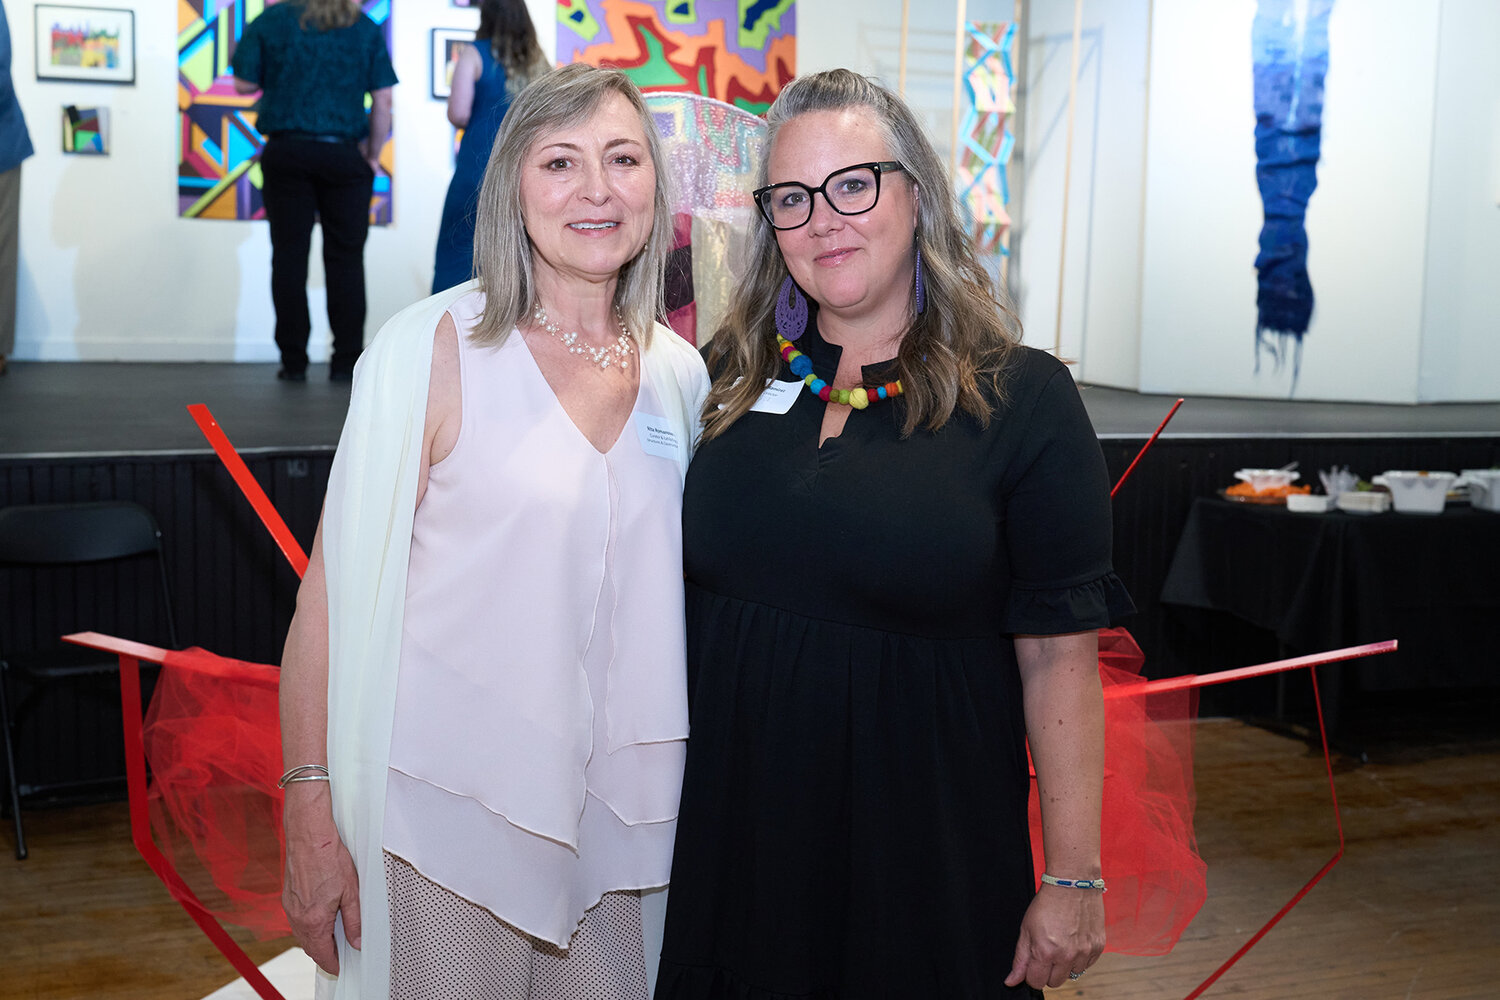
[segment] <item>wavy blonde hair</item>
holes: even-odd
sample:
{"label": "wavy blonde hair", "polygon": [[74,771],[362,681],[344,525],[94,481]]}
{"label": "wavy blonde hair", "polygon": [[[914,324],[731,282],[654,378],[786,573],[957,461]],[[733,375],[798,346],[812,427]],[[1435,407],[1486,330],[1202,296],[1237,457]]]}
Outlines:
{"label": "wavy blonde hair", "polygon": [[363,13],[355,0],[296,0],[303,8],[299,21],[301,27],[324,31],[348,27],[356,22]]}
{"label": "wavy blonde hair", "polygon": [[[904,388],[905,412],[902,434],[908,437],[920,427],[937,430],[959,409],[987,425],[994,404],[1002,398],[1000,375],[1010,351],[1020,342],[1020,324],[1014,313],[997,299],[990,277],[978,261],[947,172],[917,120],[901,98],[874,81],[842,68],[795,79],[783,89],[767,113],[768,137],[763,148],[756,187],[767,185],[769,157],[782,127],[802,114],[867,107],[883,132],[891,159],[899,160],[921,196],[916,239],[922,251],[926,310],[917,315],[913,287],[912,320],[903,335],[894,369]],[[788,273],[770,226],[757,215],[745,277],[737,288],[722,323],[709,344],[708,364],[715,377],[704,411],[704,442],[721,434],[749,410],[782,363],[773,337],[775,296]]]}
{"label": "wavy blonde hair", "polygon": [[533,309],[536,294],[531,245],[525,229],[519,192],[523,160],[538,139],[561,126],[587,120],[610,93],[624,96],[639,116],[655,178],[654,217],[645,249],[620,268],[614,301],[626,325],[643,345],[648,344],[654,322],[664,314],[664,264],[673,242],[667,167],[657,129],[638,88],[623,72],[574,63],[544,74],[519,94],[504,118],[487,166],[478,201],[475,246],[475,268],[486,296],[485,310],[471,338],[477,344],[500,344]]}

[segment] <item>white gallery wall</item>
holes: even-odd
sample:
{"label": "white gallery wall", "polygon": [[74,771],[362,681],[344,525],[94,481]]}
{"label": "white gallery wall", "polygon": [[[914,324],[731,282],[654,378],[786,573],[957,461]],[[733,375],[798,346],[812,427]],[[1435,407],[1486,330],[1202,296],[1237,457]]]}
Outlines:
{"label": "white gallery wall", "polygon": [[[1024,71],[1018,66],[1021,117],[1015,126],[1020,137],[1012,162],[1012,184],[1025,201],[1012,212],[1018,221],[1011,238],[1013,264],[1009,285],[1021,313],[1028,343],[1048,350],[1060,347],[1060,356],[1076,361],[1074,375],[1087,382],[1134,388],[1138,379],[1144,155],[1150,0],[1093,0],[1083,5],[1071,152],[1069,158],[1068,111],[1074,17],[1072,2],[1031,3],[1025,39]],[[1069,193],[1064,240],[1063,199],[1065,179]],[[1059,284],[1063,290],[1059,325]]]}
{"label": "white gallery wall", "polygon": [[[1410,403],[1500,399],[1500,284],[1492,276],[1500,262],[1500,68],[1491,51],[1500,31],[1500,6],[1492,0],[1339,0],[1333,6],[1319,181],[1308,208],[1309,271],[1317,303],[1295,382],[1291,357],[1280,366],[1255,352],[1257,242],[1263,213],[1255,178],[1250,32],[1256,0],[1085,0],[1063,295],[1062,349],[1084,381],[1161,393]],[[1018,160],[1025,190],[1013,280],[1032,341],[1051,345],[1057,312],[1071,2],[1031,4],[1028,67],[1021,97],[1025,118]]]}
{"label": "white gallery wall", "polygon": [[[1494,49],[1500,40],[1500,4],[1492,0],[1445,0],[1438,26],[1438,54],[1431,145],[1431,195],[1427,220],[1425,273],[1418,395],[1419,400],[1500,400],[1500,62]],[[1387,228],[1387,239],[1405,236]]]}
{"label": "white gallery wall", "polygon": [[[14,46],[13,81],[38,153],[23,164],[16,357],[46,360],[276,361],[269,284],[270,245],[266,223],[178,218],[176,181],[177,5],[159,0],[107,4],[135,9],[136,85],[115,86],[34,79],[34,0],[11,0],[6,4]],[[371,229],[365,254],[369,312],[367,338],[391,315],[429,292],[437,227],[452,166],[452,128],[446,120],[444,102],[430,98],[429,28],[476,26],[477,11],[452,7],[447,0],[395,0],[392,61],[401,82],[394,90],[395,147],[394,224]],[[64,156],[61,151],[61,108],[67,104],[110,108],[112,149],[107,157]],[[310,354],[326,359],[329,341],[318,235],[314,232],[309,296],[314,324]],[[555,4],[528,0],[544,48],[550,55],[555,43]]]}
{"label": "white gallery wall", "polygon": [[[1431,141],[1439,4],[1386,0],[1356,0],[1332,6],[1318,181],[1307,210],[1308,267],[1316,309],[1303,346],[1296,398],[1417,402]],[[1140,388],[1145,391],[1279,397],[1293,394],[1294,362],[1263,357],[1256,371],[1256,252],[1263,211],[1255,179],[1250,41],[1255,0],[1203,4],[1188,0],[1158,0],[1155,10],[1149,128]]]}
{"label": "white gallery wall", "polygon": [[[1500,398],[1500,152],[1500,63],[1491,52],[1500,24],[1497,0],[1338,0],[1333,9],[1320,178],[1308,211],[1309,269],[1318,303],[1294,388],[1290,368],[1255,358],[1255,256],[1262,215],[1254,168],[1250,31],[1256,0],[1085,0],[1065,239],[1061,226],[1073,5],[1070,0],[1028,2],[1012,187],[1020,195],[1009,278],[1030,343],[1050,349],[1056,337],[1082,380],[1152,392],[1405,402]],[[19,357],[55,360],[274,360],[266,225],[176,218],[175,9],[170,3],[113,1],[136,9],[137,81],[133,88],[35,81],[32,63],[33,0],[9,0],[17,90],[39,153],[23,167]],[[473,26],[475,14],[440,0],[395,0],[396,128],[395,224],[372,230],[366,256],[370,309],[368,332],[429,288],[433,239],[451,167],[451,127],[428,92],[429,28]],[[896,85],[901,33],[901,0],[798,0],[798,71],[848,66]],[[951,145],[955,4],[911,4],[906,95],[945,157]],[[62,105],[106,105],[112,112],[112,153],[106,158],[64,157],[59,150]],[[327,347],[317,243],[311,273],[315,358]],[[554,6],[529,0],[545,49],[554,45]],[[1012,0],[971,0],[971,19],[1005,20]]]}

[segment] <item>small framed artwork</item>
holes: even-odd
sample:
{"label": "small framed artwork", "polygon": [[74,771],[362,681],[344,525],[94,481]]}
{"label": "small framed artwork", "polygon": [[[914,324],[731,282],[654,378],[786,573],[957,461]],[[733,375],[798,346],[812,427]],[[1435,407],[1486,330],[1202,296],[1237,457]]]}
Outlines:
{"label": "small framed artwork", "polygon": [[109,108],[81,108],[68,104],[62,108],[62,145],[64,154],[87,155],[109,155]]}
{"label": "small framed artwork", "polygon": [[474,41],[474,33],[472,29],[435,28],[431,30],[431,93],[433,98],[446,100],[450,94],[454,70],[464,46]]}
{"label": "small framed artwork", "polygon": [[130,10],[94,7],[37,4],[35,10],[36,76],[38,80],[60,80],[133,85],[135,81],[135,55],[134,12]]}

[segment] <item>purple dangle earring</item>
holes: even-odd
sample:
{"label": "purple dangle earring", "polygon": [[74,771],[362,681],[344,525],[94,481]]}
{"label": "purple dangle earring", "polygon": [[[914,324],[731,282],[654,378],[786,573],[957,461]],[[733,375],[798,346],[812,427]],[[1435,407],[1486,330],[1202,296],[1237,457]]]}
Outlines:
{"label": "purple dangle earring", "polygon": [[926,291],[922,263],[922,258],[920,245],[916,248],[915,265],[915,308],[918,315],[925,313],[926,303]]}
{"label": "purple dangle earring", "polygon": [[778,291],[775,309],[775,320],[778,333],[787,341],[795,341],[800,338],[805,330],[808,318],[808,304],[793,279],[789,274]]}

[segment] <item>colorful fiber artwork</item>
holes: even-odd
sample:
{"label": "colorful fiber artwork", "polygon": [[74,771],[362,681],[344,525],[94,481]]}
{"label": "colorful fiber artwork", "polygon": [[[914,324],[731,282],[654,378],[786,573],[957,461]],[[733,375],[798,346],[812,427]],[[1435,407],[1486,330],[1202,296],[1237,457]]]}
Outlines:
{"label": "colorful fiber artwork", "polygon": [[795,74],[795,0],[558,0],[557,64],[579,61],[623,70],[642,90],[695,93],[719,100],[755,114],[763,114],[782,88]]}
{"label": "colorful fiber artwork", "polygon": [[1256,345],[1256,367],[1258,372],[1262,353],[1269,353],[1279,369],[1293,347],[1293,387],[1300,365],[1302,341],[1309,327],[1315,301],[1307,267],[1308,240],[1305,225],[1306,208],[1317,183],[1316,169],[1319,158],[1325,82],[1329,59],[1328,21],[1334,0],[1259,0],[1252,28],[1256,176],[1264,207],[1264,223],[1259,237]]}
{"label": "colorful fiber artwork", "polygon": [[[276,0],[178,0],[179,119],[179,215],[188,218],[251,220],[264,218],[258,155],[265,141],[255,127],[257,95],[241,95],[235,92],[230,64],[236,44],[248,23]],[[381,151],[370,211],[371,224],[386,225],[392,221],[392,175],[394,151],[391,137]],[[388,49],[391,44],[391,0],[362,0],[363,12],[383,28]]]}
{"label": "colorful fiber artwork", "polygon": [[1015,111],[1012,96],[1014,81],[1011,54],[1016,32],[1016,24],[965,24],[967,43],[962,80],[965,104],[959,132],[961,148],[957,169],[957,183],[961,199],[968,209],[975,242],[981,253],[1006,255],[1005,237],[1011,221],[1006,209],[1010,196],[1006,170],[1014,145],[1014,136],[1006,127],[1007,117]]}
{"label": "colorful fiber artwork", "polygon": [[105,108],[80,108],[69,105],[62,108],[62,144],[64,153],[84,155],[107,155],[109,151],[109,110]]}
{"label": "colorful fiber artwork", "polygon": [[764,119],[726,103],[691,93],[649,93],[646,100],[661,137],[667,167],[673,178],[674,247],[668,258],[666,298],[668,326],[691,343],[706,343],[724,313],[735,284],[735,264],[742,258],[756,214],[752,194],[759,154],[767,129]]}

